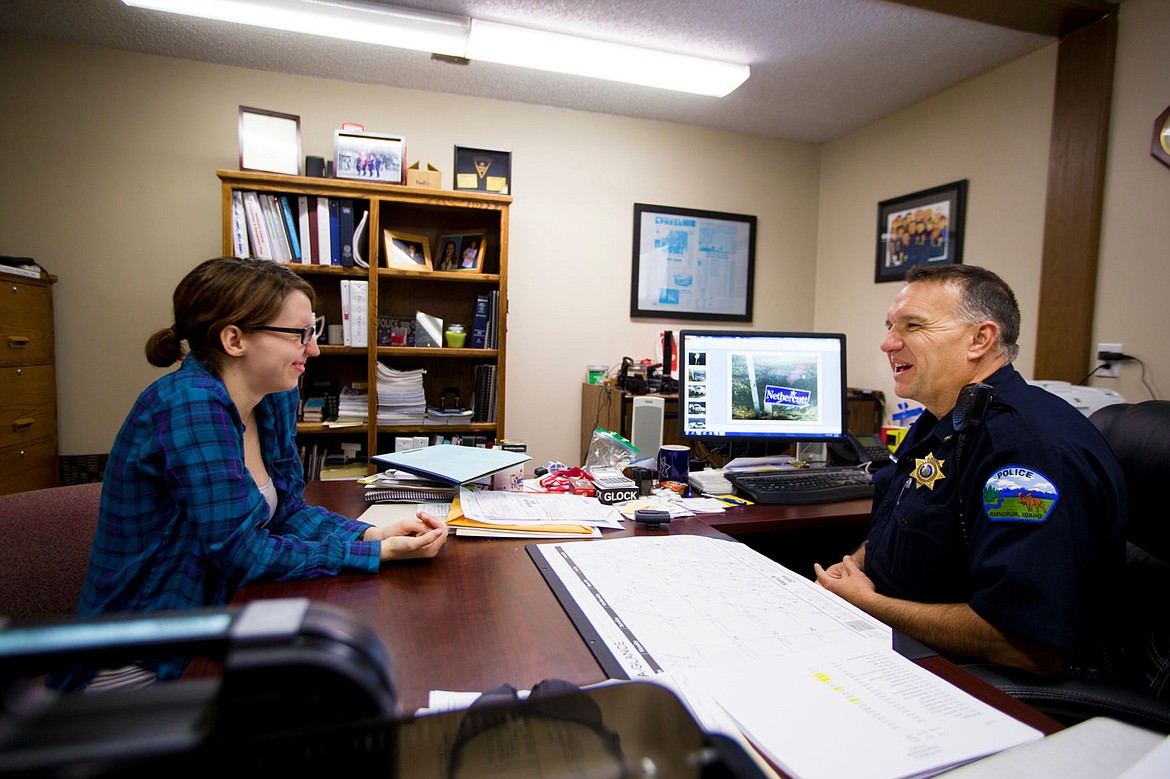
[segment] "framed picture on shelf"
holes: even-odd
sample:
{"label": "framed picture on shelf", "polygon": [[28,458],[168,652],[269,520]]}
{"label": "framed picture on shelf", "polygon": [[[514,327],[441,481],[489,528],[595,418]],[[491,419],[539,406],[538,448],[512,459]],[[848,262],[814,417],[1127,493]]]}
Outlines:
{"label": "framed picture on shelf", "polygon": [[246,106],[239,106],[239,166],[242,171],[272,172],[293,175],[302,175],[301,159],[300,117]]}
{"label": "framed picture on shelf", "polygon": [[434,269],[442,271],[462,271],[481,272],[483,267],[485,244],[485,233],[481,231],[464,231],[460,232],[442,234],[438,240]]}
{"label": "framed picture on shelf", "polygon": [[878,204],[878,215],[875,283],[902,280],[909,266],[921,264],[935,265],[961,264],[967,180],[961,180],[952,183],[883,201]]}
{"label": "framed picture on shelf", "polygon": [[385,244],[385,254],[388,267],[424,271],[432,271],[432,263],[429,242],[426,236],[395,231],[387,228],[384,232]]}
{"label": "framed picture on shelf", "polygon": [[461,191],[476,191],[507,195],[512,194],[511,177],[511,152],[455,146],[454,157],[454,189]]}
{"label": "framed picture on shelf", "polygon": [[334,175],[338,178],[352,179],[394,184],[403,184],[405,175],[405,139],[398,136],[370,133],[357,130],[340,129],[334,132]]}

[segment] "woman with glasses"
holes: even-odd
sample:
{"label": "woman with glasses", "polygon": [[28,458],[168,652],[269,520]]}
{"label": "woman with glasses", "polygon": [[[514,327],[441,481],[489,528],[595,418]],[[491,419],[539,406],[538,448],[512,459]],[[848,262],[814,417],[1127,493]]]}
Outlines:
{"label": "woman with glasses", "polygon": [[[116,438],[106,469],[99,522],[79,611],[82,616],[119,612],[199,608],[226,605],[241,586],[264,580],[292,580],[357,572],[375,573],[383,561],[435,557],[448,533],[440,520],[425,514],[380,529],[305,503],[303,473],[295,442],[298,383],[308,358],[317,355],[313,287],[286,267],[270,262],[222,257],[206,261],[189,273],[174,290],[174,324],[152,335],[146,346],[146,358],[155,366],[168,367],[181,360],[179,369],[155,381],[140,395]],[[89,688],[126,687],[179,677],[187,662],[179,659],[162,663],[150,661],[99,674]]]}

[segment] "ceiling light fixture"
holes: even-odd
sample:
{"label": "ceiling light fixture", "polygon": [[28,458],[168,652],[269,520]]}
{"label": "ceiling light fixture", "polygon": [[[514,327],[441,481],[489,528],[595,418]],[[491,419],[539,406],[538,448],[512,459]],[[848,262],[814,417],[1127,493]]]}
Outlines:
{"label": "ceiling light fixture", "polygon": [[125,5],[205,18],[434,53],[439,55],[596,78],[722,98],[740,85],[751,75],[749,66],[740,65],[481,20],[403,9],[367,0],[122,0]]}
{"label": "ceiling light fixture", "polygon": [[191,16],[413,50],[458,57],[465,57],[469,18],[443,15],[398,8],[379,3],[354,0],[122,0],[125,5]]}
{"label": "ceiling light fixture", "polygon": [[750,68],[746,66],[522,27],[472,19],[467,56],[472,61],[483,61],[711,96],[721,97],[733,91],[750,76]]}

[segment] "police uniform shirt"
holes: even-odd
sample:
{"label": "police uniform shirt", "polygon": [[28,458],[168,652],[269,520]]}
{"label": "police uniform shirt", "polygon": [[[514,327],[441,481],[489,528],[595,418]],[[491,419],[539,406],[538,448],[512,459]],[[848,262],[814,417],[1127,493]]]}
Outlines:
{"label": "police uniform shirt", "polygon": [[1023,635],[1060,650],[1075,663],[1098,665],[1103,650],[1116,641],[1109,620],[1123,567],[1126,500],[1122,472],[1103,438],[1086,418],[1062,398],[1027,384],[1009,364],[986,380],[994,389],[994,400],[984,420],[966,440],[958,473],[955,467],[957,436],[949,414],[941,421],[923,412],[897,451],[897,462],[875,475],[875,496],[864,567],[879,593],[896,598],[929,603],[968,603],[978,615],[1002,630]]}

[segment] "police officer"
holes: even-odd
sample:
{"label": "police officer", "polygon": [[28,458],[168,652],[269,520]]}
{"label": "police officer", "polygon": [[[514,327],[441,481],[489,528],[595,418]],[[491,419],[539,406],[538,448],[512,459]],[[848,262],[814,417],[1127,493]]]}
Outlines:
{"label": "police officer", "polygon": [[956,659],[980,659],[1045,674],[1061,671],[1108,677],[1117,631],[1109,624],[1123,565],[1126,500],[1123,475],[1106,442],[1085,417],[1062,398],[1027,384],[1010,364],[1018,352],[1019,309],[1013,292],[995,273],[971,265],[913,266],[887,314],[887,334],[881,345],[892,369],[897,396],[921,402],[925,409],[898,449],[895,463],[878,473],[867,543],[828,569],[814,566],[818,583],[896,629]]}

